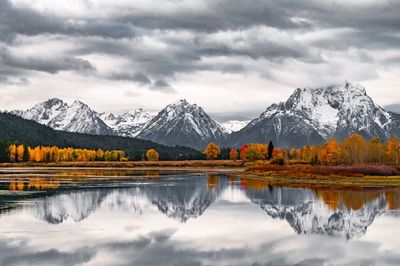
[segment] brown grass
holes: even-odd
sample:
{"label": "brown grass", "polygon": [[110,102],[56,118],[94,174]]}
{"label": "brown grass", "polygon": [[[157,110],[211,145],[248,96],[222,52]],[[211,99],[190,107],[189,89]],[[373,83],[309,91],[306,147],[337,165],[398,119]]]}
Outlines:
{"label": "brown grass", "polygon": [[0,167],[96,167],[127,168],[150,167],[192,167],[235,167],[239,168],[244,166],[244,162],[239,160],[238,161],[224,160],[191,160],[189,161],[134,161],[112,162],[77,162],[79,161],[71,162],[45,162],[37,163],[33,162],[17,163],[0,163]]}
{"label": "brown grass", "polygon": [[283,166],[277,165],[273,165],[263,162],[259,162],[247,165],[246,173],[250,176],[267,180],[270,185],[283,185],[296,187],[345,188],[357,189],[367,187],[389,187],[400,186],[400,174],[398,169],[390,166],[377,166],[373,165],[351,166],[322,166],[300,165],[289,165]]}
{"label": "brown grass", "polygon": [[258,162],[247,166],[246,171],[252,173],[268,175],[268,174],[281,176],[306,177],[320,176],[343,177],[350,177],[375,176],[396,176],[400,175],[400,171],[394,167],[390,166],[379,165],[368,165],[346,166],[320,166],[302,165],[298,164],[294,165],[276,165],[262,162]]}

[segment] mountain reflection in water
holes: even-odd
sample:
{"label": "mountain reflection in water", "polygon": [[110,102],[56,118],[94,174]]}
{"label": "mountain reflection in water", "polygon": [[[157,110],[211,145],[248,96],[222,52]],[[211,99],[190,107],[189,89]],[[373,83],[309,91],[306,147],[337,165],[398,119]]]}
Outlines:
{"label": "mountain reflection in water", "polygon": [[[115,224],[108,224],[112,227],[128,217],[135,217],[125,229],[134,231],[136,227],[145,228],[149,232],[156,228],[162,230],[151,234],[154,239],[149,242],[135,243],[144,248],[152,241],[160,241],[179,236],[186,241],[196,241],[190,238],[201,232],[185,231],[186,224],[196,225],[198,231],[213,229],[209,219],[217,218],[223,220],[230,220],[235,214],[241,221],[243,231],[256,231],[255,223],[277,226],[278,230],[283,230],[285,223],[291,227],[293,234],[306,237],[323,236],[327,243],[333,243],[327,239],[341,239],[349,241],[364,238],[368,229],[380,216],[391,217],[400,225],[397,215],[400,204],[400,193],[399,188],[359,190],[306,189],[269,186],[267,181],[237,176],[219,175],[186,175],[182,174],[140,180],[115,187],[99,181],[97,186],[70,186],[57,181],[46,182],[38,177],[27,181],[16,180],[8,182],[9,193],[0,194],[0,203],[9,206],[0,217],[0,226],[9,218],[20,215],[45,222],[50,226],[67,226],[73,233],[74,227],[83,222],[87,227],[103,215],[111,215]],[[224,238],[237,241],[233,246],[240,245],[239,233],[229,232]],[[18,222],[12,230],[35,230],[31,228],[18,228]],[[140,217],[148,222],[144,225],[135,222]],[[220,227],[214,229],[223,232],[231,226],[227,223],[226,228]],[[281,236],[290,237],[290,233],[286,230]],[[266,241],[270,236],[258,234]],[[5,231],[0,231],[0,236],[7,235]],[[109,230],[108,225],[100,230]],[[157,213],[162,214],[167,220],[160,217]],[[216,239],[217,244],[224,239]],[[318,263],[304,265],[323,265]],[[0,249],[0,265],[2,254]],[[233,260],[231,264],[237,265]],[[270,265],[283,265],[278,263]],[[393,234],[398,234],[397,229]],[[166,237],[163,232],[168,232]],[[12,225],[6,225],[11,229]],[[197,240],[202,241],[200,236]]]}

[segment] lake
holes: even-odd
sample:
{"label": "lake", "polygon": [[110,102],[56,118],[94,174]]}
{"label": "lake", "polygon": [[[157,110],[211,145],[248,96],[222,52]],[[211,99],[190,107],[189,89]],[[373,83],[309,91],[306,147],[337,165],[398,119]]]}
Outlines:
{"label": "lake", "polygon": [[231,173],[194,171],[140,171],[109,169],[4,169],[0,170],[0,265],[325,265],[400,265],[400,188],[350,190],[278,187],[270,185],[265,181]]}

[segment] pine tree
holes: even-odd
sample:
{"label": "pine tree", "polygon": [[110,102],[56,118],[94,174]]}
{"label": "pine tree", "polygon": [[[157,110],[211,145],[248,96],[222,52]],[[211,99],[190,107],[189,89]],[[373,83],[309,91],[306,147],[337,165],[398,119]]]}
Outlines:
{"label": "pine tree", "polygon": [[270,141],[268,147],[268,154],[267,159],[269,160],[273,159],[273,154],[274,146],[272,142],[273,141]]}

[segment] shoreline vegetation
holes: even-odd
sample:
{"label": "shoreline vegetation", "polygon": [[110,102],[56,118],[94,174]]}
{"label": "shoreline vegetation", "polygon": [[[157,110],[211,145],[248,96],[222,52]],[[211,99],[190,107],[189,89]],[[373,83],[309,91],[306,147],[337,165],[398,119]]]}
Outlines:
{"label": "shoreline vegetation", "polygon": [[81,169],[96,169],[103,170],[108,169],[121,170],[172,171],[199,171],[210,172],[208,171],[224,172],[229,175],[241,176],[247,179],[252,179],[264,182],[269,186],[285,186],[301,188],[324,188],[347,189],[355,189],[396,187],[400,187],[400,169],[392,166],[374,165],[344,166],[314,166],[300,163],[296,161],[291,162],[287,165],[275,165],[265,161],[247,162],[240,160],[193,160],[189,161],[132,161],[110,162],[89,161],[89,162],[76,161],[70,162],[34,162],[0,163],[0,171],[34,168],[41,169]]}
{"label": "shoreline vegetation", "polygon": [[337,166],[315,166],[296,163],[285,165],[274,165],[263,162],[256,162],[246,167],[245,174],[253,178],[267,181],[271,186],[278,185],[282,185],[294,187],[301,187],[306,188],[310,187],[319,188],[348,188],[352,189],[363,188],[394,187],[400,186],[400,169],[392,166],[378,165]]}
{"label": "shoreline vegetation", "polygon": [[231,160],[188,160],[184,161],[70,161],[48,162],[32,162],[0,163],[0,168],[9,168],[32,167],[61,167],[104,168],[130,168],[153,167],[179,168],[192,167],[217,167],[236,168],[240,168],[245,169],[245,162],[240,160],[233,161]]}
{"label": "shoreline vegetation", "polygon": [[352,134],[341,142],[332,139],[320,145],[310,146],[305,146],[299,149],[276,149],[271,141],[267,144],[254,143],[246,144],[239,148],[221,148],[212,142],[204,149],[203,156],[209,160],[161,160],[158,152],[155,148],[150,148],[140,156],[140,160],[133,160],[126,156],[124,150],[102,150],[49,146],[41,146],[31,147],[16,143],[8,144],[1,142],[0,153],[0,169],[22,168],[26,167],[37,168],[91,168],[104,169],[108,168],[136,170],[186,170],[191,169],[203,171],[213,170],[224,171],[228,174],[235,174],[264,180],[273,185],[336,187],[371,187],[400,186],[400,139],[394,137],[385,142],[376,137],[368,140],[357,134]]}

